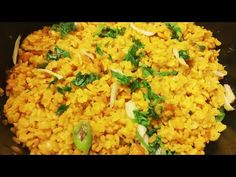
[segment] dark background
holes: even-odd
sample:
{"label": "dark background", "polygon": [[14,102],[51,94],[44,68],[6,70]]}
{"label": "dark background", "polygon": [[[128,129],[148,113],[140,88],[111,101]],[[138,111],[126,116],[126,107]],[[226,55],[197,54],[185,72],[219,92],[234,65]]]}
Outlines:
{"label": "dark background", "polygon": [[[42,26],[54,24],[51,22],[0,22],[0,87],[5,89],[6,74],[6,70],[11,68],[13,66],[12,59],[12,54],[14,46],[15,41],[18,35],[21,34],[23,39],[25,37],[30,33],[42,27]],[[226,70],[228,71],[228,75],[221,82],[230,84],[234,91],[236,88],[236,26],[236,22],[198,22],[197,25],[203,26],[207,29],[213,31],[213,35],[223,43],[220,47],[221,50],[219,58],[221,63],[226,66]],[[218,141],[209,143],[206,148],[206,154],[232,154],[236,155],[236,111],[231,112],[227,112],[225,119],[223,121],[227,126],[227,128],[221,135]],[[1,120],[5,118],[2,112],[3,106],[6,100],[5,96],[0,99],[0,155],[7,154],[13,154],[12,150],[9,147],[15,143],[11,140],[12,134],[9,130],[10,126],[3,126]],[[27,154],[28,152],[26,149],[23,154]]]}

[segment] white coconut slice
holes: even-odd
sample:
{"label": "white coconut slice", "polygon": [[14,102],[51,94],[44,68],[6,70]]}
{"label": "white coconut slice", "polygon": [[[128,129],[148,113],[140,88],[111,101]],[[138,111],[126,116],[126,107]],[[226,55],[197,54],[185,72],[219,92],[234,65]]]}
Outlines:
{"label": "white coconut slice", "polygon": [[63,79],[63,76],[54,72],[51,71],[47,69],[38,69],[39,71],[47,73],[53,76],[54,76],[59,80]]}
{"label": "white coconut slice", "polygon": [[229,102],[225,96],[224,95],[225,101],[224,106],[225,110],[230,111],[236,110],[235,109],[235,108],[231,106]]}
{"label": "white coconut slice", "polygon": [[109,104],[111,109],[114,105],[114,103],[116,99],[118,87],[118,85],[116,82],[112,84],[111,88],[110,103]]}
{"label": "white coconut slice", "polygon": [[138,132],[141,137],[144,137],[145,133],[146,133],[147,129],[145,126],[138,124],[137,129]]}
{"label": "white coconut slice", "polygon": [[213,73],[217,76],[222,78],[227,75],[227,74],[220,71],[213,71]]}
{"label": "white coconut slice", "polygon": [[114,72],[117,72],[123,75],[123,72],[119,69],[110,69]]}
{"label": "white coconut slice", "polygon": [[13,64],[16,65],[17,63],[17,58],[20,44],[21,36],[22,35],[19,35],[16,40],[15,43],[12,57],[13,61]]}
{"label": "white coconut slice", "polygon": [[165,154],[165,150],[164,149],[160,147],[160,148],[157,149],[155,154],[158,155],[164,155]]}
{"label": "white coconut slice", "polygon": [[231,85],[225,84],[224,83],[225,92],[225,96],[228,101],[230,104],[234,102],[235,98],[235,96],[230,86]]}
{"label": "white coconut slice", "polygon": [[134,102],[130,100],[130,102],[129,100],[126,104],[125,102],[125,107],[127,115],[129,118],[134,119],[135,117],[133,111],[137,109],[135,103]]}
{"label": "white coconut slice", "polygon": [[140,28],[136,27],[134,23],[130,23],[130,27],[136,31],[144,35],[149,37],[154,35],[157,33],[153,32],[147,31]]}
{"label": "white coconut slice", "polygon": [[179,57],[179,51],[178,50],[174,48],[173,51],[173,53],[174,55],[181,65],[183,65],[187,67],[189,67],[185,61],[185,60]]}

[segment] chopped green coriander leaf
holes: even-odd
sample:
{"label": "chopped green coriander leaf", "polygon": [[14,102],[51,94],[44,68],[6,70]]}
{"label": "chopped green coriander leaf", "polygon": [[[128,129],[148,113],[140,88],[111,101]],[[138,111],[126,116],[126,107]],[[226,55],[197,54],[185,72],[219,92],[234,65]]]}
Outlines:
{"label": "chopped green coriander leaf", "polygon": [[147,115],[152,118],[157,119],[159,119],[159,115],[157,114],[155,110],[155,106],[151,105],[151,107],[150,105],[147,112],[149,113]]}
{"label": "chopped green coriander leaf", "polygon": [[152,127],[148,127],[147,131],[147,135],[150,137],[157,132],[157,129]]}
{"label": "chopped green coriander leaf", "polygon": [[185,60],[189,60],[190,59],[189,54],[187,50],[179,50],[178,54],[179,52],[179,57]]}
{"label": "chopped green coriander leaf", "polygon": [[153,143],[150,143],[149,146],[149,150],[148,148],[149,154],[155,155],[154,154],[156,153],[157,149],[161,147],[162,146],[162,142],[160,137],[158,135],[156,139]]}
{"label": "chopped green coriander leaf", "polygon": [[137,79],[133,81],[130,85],[131,92],[135,92],[134,91],[141,88],[141,86],[139,80],[140,79]]}
{"label": "chopped green coriander leaf", "polygon": [[76,29],[76,27],[74,22],[66,22],[64,23],[54,24],[51,29],[55,31],[57,31],[61,33],[61,36],[62,38],[66,36],[69,32],[77,30]]}
{"label": "chopped green coriander leaf", "polygon": [[69,52],[62,49],[57,46],[55,48],[56,55],[57,53],[58,58],[63,58],[67,57],[70,58],[70,53]]}
{"label": "chopped green coriander leaf", "polygon": [[65,94],[65,92],[71,92],[72,88],[70,86],[66,86],[64,87],[56,87],[57,91],[62,94]]}
{"label": "chopped green coriander leaf", "polygon": [[129,50],[124,59],[125,61],[129,61],[137,68],[139,66],[140,58],[141,56],[138,54],[137,53],[138,50],[145,47],[144,46],[139,40],[133,38],[132,41],[134,43]]}
{"label": "chopped green coriander leaf", "polygon": [[62,104],[57,110],[56,113],[56,115],[60,116],[62,114],[69,108],[69,105]]}
{"label": "chopped green coriander leaf", "polygon": [[118,72],[112,71],[111,70],[112,76],[113,78],[114,76],[117,80],[118,78],[118,80],[121,84],[126,85],[130,84],[132,78],[130,77],[132,76],[126,76]]}
{"label": "chopped green coriander leaf", "polygon": [[111,54],[109,54],[108,59],[111,61],[113,61]]}
{"label": "chopped green coriander leaf", "polygon": [[96,34],[97,35],[101,38],[108,37],[113,38],[113,39],[117,37],[119,35],[123,36],[126,30],[126,28],[125,27],[119,28],[111,28],[107,26],[107,27],[98,26],[98,30]]}
{"label": "chopped green coriander leaf", "polygon": [[149,76],[149,75],[153,75],[154,73],[154,69],[151,68],[153,67],[147,66],[143,66],[142,69],[143,77],[145,78]]}
{"label": "chopped green coriander leaf", "polygon": [[102,49],[97,45],[96,48],[96,52],[101,56],[103,56],[104,53]]}
{"label": "chopped green coriander leaf", "polygon": [[88,84],[92,83],[94,81],[99,79],[98,75],[94,73],[88,74],[82,74],[80,71],[76,76],[76,78],[72,80],[72,84],[74,84],[76,86],[80,87],[84,87]]}
{"label": "chopped green coriander leaf", "polygon": [[52,51],[49,50],[47,54],[47,59],[50,60],[56,60],[56,61],[60,59],[61,58],[69,57],[69,58],[71,57],[69,52],[62,49],[57,46],[55,46],[55,56]]}
{"label": "chopped green coriander leaf", "polygon": [[50,88],[51,85],[55,84],[58,80],[57,76],[56,78],[55,76],[54,78],[49,84],[48,88]]}
{"label": "chopped green coriander leaf", "polygon": [[150,118],[149,120],[148,116],[146,112],[142,112],[135,110],[133,111],[135,119],[135,120],[137,123],[142,125],[146,127],[150,125]]}
{"label": "chopped green coriander leaf", "polygon": [[169,29],[170,31],[171,29],[172,35],[172,39],[176,39],[180,41],[182,40],[182,31],[180,27],[175,23],[169,22],[164,23],[166,24],[166,25]]}
{"label": "chopped green coriander leaf", "polygon": [[225,115],[224,108],[223,106],[219,109],[220,113],[220,114],[215,117],[216,121],[220,121],[220,122],[224,119]]}

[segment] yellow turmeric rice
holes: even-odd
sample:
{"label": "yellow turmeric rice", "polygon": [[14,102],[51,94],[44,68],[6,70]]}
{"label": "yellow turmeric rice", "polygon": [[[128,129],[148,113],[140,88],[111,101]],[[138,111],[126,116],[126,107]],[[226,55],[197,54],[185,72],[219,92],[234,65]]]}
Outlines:
{"label": "yellow turmeric rice", "polygon": [[[8,77],[6,91],[8,99],[4,107],[4,112],[15,134],[15,141],[29,149],[31,154],[83,154],[82,150],[76,146],[73,134],[75,128],[81,120],[85,120],[91,127],[92,140],[88,150],[88,154],[203,154],[206,144],[219,138],[220,133],[227,128],[222,122],[224,115],[224,108],[229,111],[234,109],[230,104],[234,99],[228,100],[227,89],[219,82],[227,73],[219,62],[219,52],[216,48],[221,45],[220,41],[213,37],[211,32],[193,23],[110,23],[90,23],[79,22],[75,23],[60,23],[34,32],[26,37],[22,42],[18,51],[18,62],[12,69]],[[231,98],[234,96],[231,91]]]}

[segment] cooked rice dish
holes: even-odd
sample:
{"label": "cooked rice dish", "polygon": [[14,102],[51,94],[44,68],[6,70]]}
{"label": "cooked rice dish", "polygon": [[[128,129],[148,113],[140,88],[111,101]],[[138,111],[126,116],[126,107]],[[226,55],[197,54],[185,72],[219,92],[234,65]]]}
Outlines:
{"label": "cooked rice dish", "polygon": [[122,154],[127,155],[170,154],[204,154],[205,146],[211,141],[216,141],[227,127],[222,122],[225,115],[224,110],[231,111],[235,110],[231,105],[236,98],[228,84],[221,85],[220,80],[228,74],[224,66],[218,62],[220,41],[213,37],[212,32],[193,23],[123,23],[100,23],[68,22],[53,25],[34,32],[26,37],[20,45],[20,36],[16,42],[13,58],[15,65],[11,70],[7,80],[6,94],[8,99],[4,107],[4,112],[9,124],[13,125],[12,130],[15,134],[14,141],[29,149],[31,154]]}

